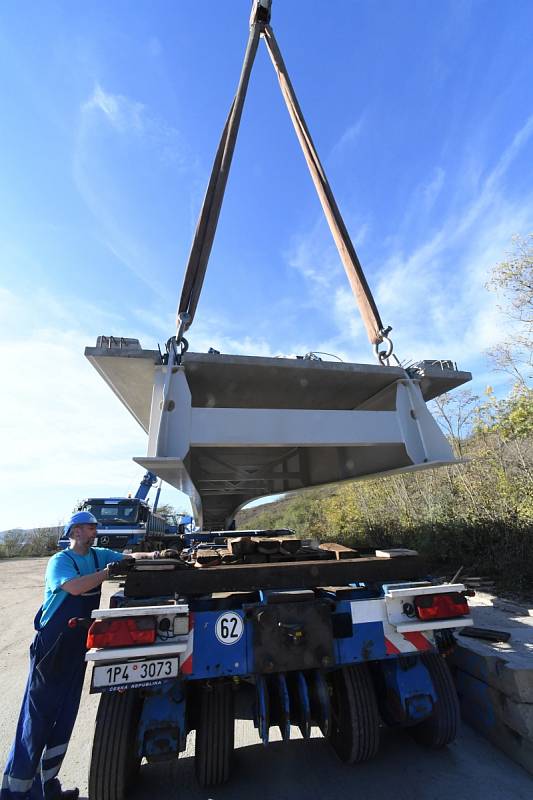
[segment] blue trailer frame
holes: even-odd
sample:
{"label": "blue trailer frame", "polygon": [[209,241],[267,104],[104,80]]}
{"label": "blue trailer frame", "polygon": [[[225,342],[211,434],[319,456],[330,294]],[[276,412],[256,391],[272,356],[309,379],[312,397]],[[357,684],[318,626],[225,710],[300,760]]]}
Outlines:
{"label": "blue trailer frame", "polygon": [[[459,714],[457,699],[445,657],[453,641],[452,630],[472,623],[468,617],[425,624],[418,622],[395,624],[391,622],[417,593],[457,593],[462,586],[436,583],[432,580],[389,584],[355,584],[338,588],[292,591],[252,591],[225,596],[181,597],[179,606],[168,605],[168,596],[134,601],[117,592],[112,601],[116,618],[143,610],[160,620],[175,607],[187,616],[187,630],[166,639],[178,643],[179,673],[169,679],[155,677],[151,684],[122,681],[123,672],[112,685],[96,686],[93,678],[92,691],[103,692],[95,742],[106,737],[104,722],[110,709],[137,702],[134,722],[124,734],[136,760],[158,761],[175,757],[185,749],[188,732],[197,730],[197,777],[202,785],[220,784],[229,778],[234,718],[252,718],[262,743],[268,744],[273,726],[278,728],[283,739],[289,739],[294,725],[306,739],[317,726],[343,761],[362,761],[374,755],[379,745],[379,728],[384,724],[409,728],[422,743],[442,747],[456,736]],[[204,730],[219,732],[221,741],[229,741],[223,759],[218,752],[216,764],[208,753],[213,739],[201,734]],[[97,652],[95,666],[106,669],[105,651]],[[102,762],[96,758],[91,774],[102,770]],[[171,658],[161,655],[156,664],[170,664]],[[124,795],[113,795],[105,800],[123,800]],[[134,654],[127,663],[137,669]],[[122,665],[126,654],[122,648]]]}

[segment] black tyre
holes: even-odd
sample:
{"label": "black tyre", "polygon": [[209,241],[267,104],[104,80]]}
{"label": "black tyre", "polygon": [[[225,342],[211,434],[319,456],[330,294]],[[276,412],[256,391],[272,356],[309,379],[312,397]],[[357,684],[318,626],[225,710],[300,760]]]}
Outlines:
{"label": "black tyre", "polygon": [[456,738],[460,719],[460,709],[456,689],[448,665],[442,656],[436,653],[429,653],[421,656],[421,661],[427,669],[433,682],[437,698],[431,716],[422,722],[410,728],[409,731],[418,743],[434,748],[441,748],[452,742]]}
{"label": "black tyre", "polygon": [[141,761],[136,752],[136,737],[143,701],[138,692],[133,689],[122,693],[117,692],[103,693],[100,700],[95,727],[89,774],[89,800],[125,800],[129,788],[138,774]]}
{"label": "black tyre", "polygon": [[340,759],[346,763],[355,763],[369,760],[377,753],[379,746],[379,728],[380,722],[374,688],[367,665],[360,664],[341,668],[330,674],[331,696],[331,730],[328,739],[332,747]]}
{"label": "black tyre", "polygon": [[198,783],[203,787],[219,785],[227,781],[230,775],[234,744],[234,713],[233,692],[231,684],[222,681],[206,686],[202,686],[199,692],[199,713],[196,730],[195,759],[195,770]]}

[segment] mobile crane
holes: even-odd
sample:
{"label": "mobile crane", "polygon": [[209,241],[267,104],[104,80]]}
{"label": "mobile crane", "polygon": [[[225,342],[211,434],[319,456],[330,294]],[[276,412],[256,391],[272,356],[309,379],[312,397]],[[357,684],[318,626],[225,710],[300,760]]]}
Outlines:
{"label": "mobile crane", "polygon": [[[144,475],[134,496],[123,497],[87,498],[79,505],[77,510],[90,511],[96,518],[98,523],[96,545],[119,550],[137,550],[158,548],[162,549],[176,543],[179,532],[179,524],[170,522],[163,515],[156,514],[161,487],[159,485],[152,509],[147,501],[150,490],[159,480],[155,473],[147,471]],[[63,550],[69,546],[69,537],[63,534],[58,542],[58,547]]]}

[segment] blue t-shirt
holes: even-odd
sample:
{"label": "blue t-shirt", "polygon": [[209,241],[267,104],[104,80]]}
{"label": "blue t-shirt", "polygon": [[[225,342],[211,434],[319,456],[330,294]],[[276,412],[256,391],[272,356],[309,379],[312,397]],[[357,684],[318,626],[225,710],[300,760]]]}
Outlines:
{"label": "blue t-shirt", "polygon": [[[56,554],[50,558],[47,566],[45,578],[45,589],[40,626],[44,627],[69,594],[61,588],[64,583],[78,577],[92,574],[102,569],[110,562],[123,560],[124,556],[122,552],[111,550],[106,548],[92,547],[87,555],[83,556],[75,553],[69,548]],[[96,568],[93,552],[96,556],[97,567]]]}

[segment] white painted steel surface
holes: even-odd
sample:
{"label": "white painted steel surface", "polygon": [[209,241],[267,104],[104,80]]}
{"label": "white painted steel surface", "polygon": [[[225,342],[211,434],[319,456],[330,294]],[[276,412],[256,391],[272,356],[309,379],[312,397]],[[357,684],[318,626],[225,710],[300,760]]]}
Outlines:
{"label": "white painted steel surface", "polygon": [[189,609],[188,605],[181,604],[179,605],[171,605],[146,606],[94,609],[91,614],[92,619],[98,619],[119,618],[135,616],[163,616],[188,615]]}
{"label": "white painted steel surface", "polygon": [[196,523],[205,527],[227,527],[240,507],[255,498],[358,478],[454,463],[453,451],[426,406],[426,400],[470,380],[470,374],[449,369],[427,367],[413,378],[400,367],[218,355],[185,354],[181,364],[163,365],[157,351],[144,351],[135,340],[99,340],[107,343],[85,351],[88,358],[148,433],[147,455],[133,459],[191,497]]}
{"label": "white painted steel surface", "polygon": [[412,616],[408,616],[404,611],[404,604],[414,605],[414,598],[423,595],[434,595],[448,593],[463,593],[466,587],[462,584],[441,584],[433,585],[429,584],[422,586],[412,586],[414,585],[388,587],[384,595],[388,621],[401,633],[421,631],[430,629],[435,630],[450,628],[462,628],[474,625],[471,616],[458,617],[447,620],[433,620],[421,621]]}
{"label": "white painted steel surface", "polygon": [[85,660],[89,662],[111,662],[115,660],[125,661],[129,659],[134,659],[142,657],[159,658],[166,656],[177,655],[185,652],[187,648],[187,643],[182,636],[182,641],[168,644],[155,643],[147,646],[139,647],[106,648],[104,649],[92,648],[86,653]]}

